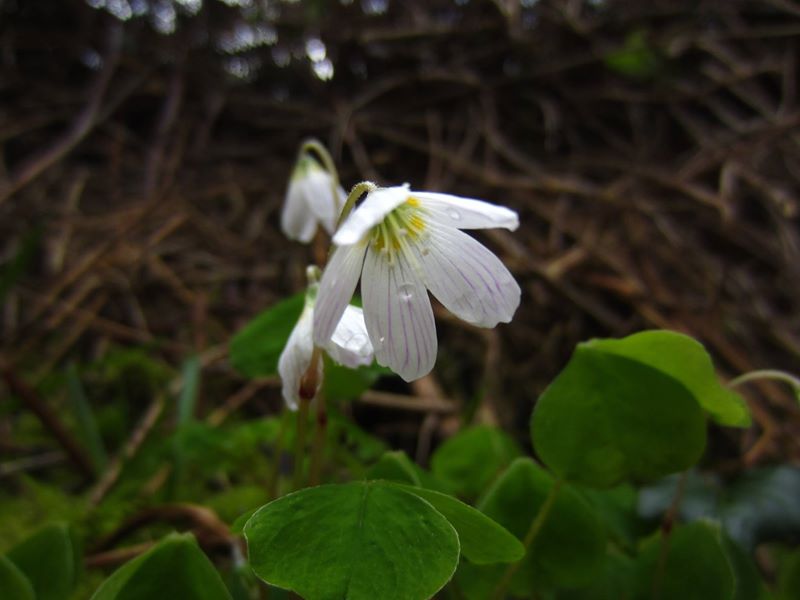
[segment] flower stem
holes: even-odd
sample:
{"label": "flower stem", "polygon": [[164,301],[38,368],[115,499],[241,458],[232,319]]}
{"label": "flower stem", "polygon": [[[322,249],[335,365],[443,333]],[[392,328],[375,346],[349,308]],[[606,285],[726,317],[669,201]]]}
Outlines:
{"label": "flower stem", "polygon": [[651,595],[652,600],[659,600],[661,592],[661,588],[666,571],[667,562],[671,535],[674,527],[685,492],[688,479],[688,471],[684,471],[679,478],[674,496],[671,503],[662,520],[661,527],[661,535],[659,553],[652,584]]}
{"label": "flower stem", "polygon": [[[539,534],[549,515],[553,507],[559,492],[563,484],[563,480],[559,478],[555,481],[530,527],[523,541],[526,555],[535,540]],[[519,561],[510,565],[497,585],[492,596],[494,600],[503,600],[507,589],[513,577],[520,567],[525,557],[519,560]]]}
{"label": "flower stem", "polygon": [[[309,366],[300,381],[298,421],[295,444],[295,466],[292,489],[297,490],[301,484],[303,467],[303,458],[305,454],[309,408],[311,403],[318,394],[321,384],[320,375],[324,375],[321,362],[322,358],[321,348],[314,346]],[[311,276],[312,270],[307,272]]]}
{"label": "flower stem", "polygon": [[326,407],[325,393],[321,392],[317,395],[316,402],[316,413],[314,438],[312,444],[311,459],[309,477],[309,485],[314,486],[320,484],[320,476],[327,433],[328,417]]}
{"label": "flower stem", "polygon": [[302,143],[299,153],[300,158],[306,153],[313,153],[317,155],[325,168],[331,176],[332,198],[336,199],[338,194],[339,183],[339,176],[333,160],[326,148],[317,140],[313,138],[309,138]]}
{"label": "flower stem", "polygon": [[751,381],[768,379],[780,381],[786,383],[792,387],[795,394],[800,402],[800,378],[780,370],[770,369],[752,371],[739,376],[729,382],[727,386],[732,388]]}
{"label": "flower stem", "polygon": [[281,456],[283,451],[286,434],[289,424],[289,417],[290,411],[284,409],[281,419],[280,429],[275,443],[273,460],[267,481],[267,489],[270,500],[276,498],[278,494],[278,484],[280,469]]}
{"label": "flower stem", "polygon": [[294,470],[292,482],[292,491],[299,490],[302,483],[303,466],[304,460],[310,399],[304,398],[301,394],[297,416],[297,424],[294,451]]}
{"label": "flower stem", "polygon": [[343,207],[336,224],[336,229],[338,229],[352,210],[356,202],[364,193],[368,193],[377,189],[376,184],[368,181],[363,181],[363,182],[356,184],[351,190]]}

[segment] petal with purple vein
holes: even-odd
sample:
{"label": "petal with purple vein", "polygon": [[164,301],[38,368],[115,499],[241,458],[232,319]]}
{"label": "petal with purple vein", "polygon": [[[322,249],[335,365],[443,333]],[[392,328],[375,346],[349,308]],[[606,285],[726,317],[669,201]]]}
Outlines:
{"label": "petal with purple vein", "polygon": [[421,278],[402,251],[397,253],[391,265],[387,255],[369,248],[365,261],[361,287],[366,325],[378,363],[389,367],[407,381],[418,379],[431,371],[436,360],[437,348],[436,329],[429,297]]}

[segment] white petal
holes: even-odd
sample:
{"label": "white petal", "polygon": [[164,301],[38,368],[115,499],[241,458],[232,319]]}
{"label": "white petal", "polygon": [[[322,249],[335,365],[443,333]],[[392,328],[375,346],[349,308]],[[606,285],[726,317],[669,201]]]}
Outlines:
{"label": "white petal", "polygon": [[345,199],[345,191],[338,185],[335,196],[333,192],[333,179],[328,172],[319,167],[310,169],[303,181],[303,188],[306,203],[316,219],[332,235],[337,220]]}
{"label": "white petal", "polygon": [[470,236],[452,227],[429,223],[430,233],[416,245],[424,271],[425,284],[442,304],[458,317],[476,326],[493,327],[499,322],[510,322],[520,302],[520,288],[509,271],[491,251]]}
{"label": "white petal", "polygon": [[366,366],[371,364],[373,360],[373,348],[367,332],[362,309],[348,304],[343,314],[326,349],[331,357],[338,363],[354,369],[360,366]]}
{"label": "white petal", "polygon": [[417,192],[411,191],[412,197],[419,199],[422,205],[427,211],[431,219],[441,224],[461,229],[502,228],[513,230],[517,229],[519,222],[517,213],[507,208],[489,203],[484,201],[445,194],[429,192]]}
{"label": "white petal", "polygon": [[296,410],[299,399],[299,391],[302,377],[306,372],[310,365],[313,349],[312,331],[313,311],[307,308],[302,313],[290,336],[284,349],[279,358],[278,371],[282,381],[282,395],[289,409]]}
{"label": "white petal", "polygon": [[412,267],[402,252],[397,253],[393,264],[389,265],[387,256],[370,248],[365,259],[361,288],[366,326],[373,345],[378,363],[389,367],[407,381],[419,378],[430,372],[435,362],[437,351],[437,340],[434,319],[429,297],[420,276]]}
{"label": "white petal", "polygon": [[309,208],[306,202],[306,196],[302,179],[294,178],[289,183],[281,216],[281,229],[288,238],[305,243],[311,242],[317,228],[317,222]]}
{"label": "white petal", "polygon": [[348,217],[333,237],[333,242],[337,245],[349,245],[354,244],[361,240],[370,229],[379,223],[393,210],[408,200],[409,196],[408,185],[393,187],[381,188],[369,193],[365,199]]}
{"label": "white petal", "polygon": [[367,244],[357,244],[352,246],[344,246],[336,248],[323,273],[315,305],[314,318],[314,342],[321,347],[325,347],[332,336],[352,296],[361,273]]}

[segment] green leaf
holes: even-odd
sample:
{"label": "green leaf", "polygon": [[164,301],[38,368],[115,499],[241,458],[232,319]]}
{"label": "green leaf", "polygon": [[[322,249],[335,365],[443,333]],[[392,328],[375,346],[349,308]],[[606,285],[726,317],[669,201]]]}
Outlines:
{"label": "green leaf", "polygon": [[[572,587],[591,582],[604,562],[606,540],[603,527],[589,504],[571,487],[562,485],[541,529],[526,554],[521,566],[512,579],[510,588],[512,592],[527,597],[538,591],[560,586]],[[526,457],[513,462],[488,492],[478,507],[481,511],[513,534],[520,540],[524,539],[555,483],[552,476]],[[459,588],[469,590],[468,598],[488,598],[505,571],[505,567],[474,567],[465,563],[459,570]]]}
{"label": "green leaf", "polygon": [[447,494],[412,486],[395,484],[397,488],[420,497],[429,503],[450,522],[458,534],[462,554],[471,562],[475,564],[507,563],[516,561],[522,558],[525,552],[523,546],[517,538],[497,523],[476,509]]}
{"label": "green leaf", "polygon": [[740,546],[723,533],[721,537],[722,545],[735,576],[735,589],[734,600],[753,600],[766,598],[767,590],[760,573],[751,556],[748,556]]}
{"label": "green leaf", "polygon": [[558,600],[595,600],[628,599],[632,598],[635,581],[634,561],[626,555],[609,548],[602,569],[589,585],[573,590],[559,591]]}
{"label": "green leaf", "polygon": [[81,563],[80,553],[76,551],[76,544],[70,527],[65,523],[54,523],[44,527],[11,549],[6,555],[27,578],[33,586],[37,600],[62,600],[68,597],[77,581]]}
{"label": "green leaf", "polygon": [[193,419],[200,381],[200,361],[198,356],[194,355],[184,361],[181,374],[182,382],[182,388],[178,400],[178,426],[185,424]]}
{"label": "green leaf", "polygon": [[636,540],[645,532],[645,523],[638,517],[637,510],[638,493],[636,489],[626,484],[613,488],[601,490],[590,488],[582,488],[577,490],[589,503],[594,509],[598,517],[602,520],[609,535],[615,543],[627,549],[631,549],[635,546]]}
{"label": "green leaf", "polygon": [[440,481],[430,473],[422,468],[411,460],[404,451],[390,451],[383,454],[378,461],[367,471],[365,478],[371,480],[386,480],[420,487],[445,493],[450,493],[450,487]]}
{"label": "green leaf", "polygon": [[448,521],[427,502],[392,485],[378,482],[355,482],[339,485],[327,485],[305,489],[283,497],[264,506],[247,522],[244,531],[248,544],[250,564],[259,577],[270,584],[295,591],[306,600],[326,600],[334,598],[345,600],[424,600],[433,596],[451,577],[457,565],[459,553],[458,535]]}
{"label": "green leaf", "polygon": [[393,374],[391,370],[376,363],[354,369],[338,365],[326,356],[325,365],[325,374],[323,389],[326,397],[334,401],[344,401],[353,400],[359,397],[377,381],[381,376]]}
{"label": "green leaf", "polygon": [[230,596],[220,576],[207,556],[202,552],[191,534],[171,534],[144,554],[128,562],[112,574],[98,589],[91,600],[143,600],[152,598],[206,600],[230,600]]}
{"label": "green leaf", "polygon": [[568,364],[539,398],[534,411],[531,427],[533,444],[542,461],[554,472],[567,480],[597,487],[609,487],[626,480],[652,480],[686,469],[698,461],[705,447],[706,429],[703,411],[684,385],[653,367],[603,350],[590,342],[579,345]]}
{"label": "green leaf", "polygon": [[375,465],[374,465],[367,471],[366,478],[370,480],[383,480],[409,484],[415,486],[422,486],[418,472],[419,467],[410,460],[404,451],[391,451],[384,454]]}
{"label": "green leaf", "polygon": [[730,563],[723,548],[719,526],[707,522],[699,521],[691,524],[675,528],[670,535],[666,550],[665,558],[662,559],[662,539],[660,535],[653,536],[644,546],[636,564],[636,598],[647,599],[655,597],[653,590],[657,589],[657,597],[665,599],[698,600],[733,600],[735,588],[735,577]]}
{"label": "green leaf", "polygon": [[83,440],[92,462],[95,472],[99,474],[103,471],[108,461],[108,457],[91,407],[85,393],[75,365],[71,364],[67,370],[67,383],[68,397],[74,413],[80,439]]}
{"label": "green leaf", "polygon": [[11,600],[35,600],[36,598],[33,586],[29,580],[21,570],[10,560],[4,556],[0,556],[0,598],[5,598]]}
{"label": "green leaf", "polygon": [[305,301],[305,292],[301,292],[281,302],[261,313],[241,329],[231,340],[229,351],[230,361],[234,368],[247,377],[254,378],[276,375],[279,357],[303,309]]}
{"label": "green leaf", "polygon": [[691,337],[673,331],[645,331],[620,339],[591,340],[588,345],[594,349],[628,358],[650,366],[681,382],[715,421],[725,426],[750,427],[751,421],[748,407],[744,399],[738,394],[720,384],[710,357],[703,346]]}
{"label": "green leaf", "polygon": [[796,550],[783,559],[778,575],[777,596],[778,600],[795,600],[800,597],[800,550]]}
{"label": "green leaf", "polygon": [[431,459],[431,470],[434,476],[450,488],[455,494],[468,498],[476,498],[497,477],[498,473],[510,464],[513,459],[521,455],[521,451],[517,443],[507,434],[501,430],[493,427],[481,425],[467,428],[445,441],[434,453]]}

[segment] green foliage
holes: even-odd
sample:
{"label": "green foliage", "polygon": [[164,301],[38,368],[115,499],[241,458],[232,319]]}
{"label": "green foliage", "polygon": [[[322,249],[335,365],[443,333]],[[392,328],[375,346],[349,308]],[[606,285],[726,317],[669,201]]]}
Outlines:
{"label": "green foliage", "polygon": [[644,31],[638,30],[632,32],[627,36],[623,47],[607,54],[604,60],[606,67],[615,72],[633,79],[649,79],[657,75],[662,70],[663,62],[661,55],[648,41]]}
{"label": "green foliage", "polygon": [[214,427],[199,421],[188,422],[174,433],[173,445],[180,448],[185,469],[197,468],[207,473],[217,470],[232,470],[258,455],[260,445],[274,442],[278,435],[280,424],[278,418],[270,417],[246,422],[230,423],[220,427]]}
{"label": "green foliage", "polygon": [[0,484],[0,552],[6,551],[12,546],[27,538],[44,523],[55,520],[73,522],[81,518],[85,510],[84,502],[81,498],[70,494],[56,485],[45,483],[41,483],[30,477],[24,476],[19,478],[16,492],[12,496],[10,487]]}
{"label": "green foliage", "polygon": [[81,555],[76,546],[76,541],[69,525],[62,523],[53,523],[43,528],[11,549],[6,556],[32,584],[37,600],[62,600],[68,597],[76,584],[81,567]]}
{"label": "green foliage", "polygon": [[459,552],[458,536],[448,521],[427,502],[392,485],[378,482],[356,482],[310,488],[285,496],[266,505],[253,515],[243,530],[248,543],[250,563],[257,575],[270,584],[295,591],[307,600],[338,598],[352,600],[393,599],[424,600],[429,598],[449,580],[457,564]]}
{"label": "green foliage", "polygon": [[366,478],[371,480],[378,479],[408,484],[442,492],[449,492],[449,487],[441,482],[434,476],[411,461],[404,451],[391,451],[383,454],[377,462],[366,472]]}
{"label": "green foliage", "polygon": [[630,485],[624,484],[613,488],[600,490],[591,488],[581,488],[576,490],[587,500],[603,523],[608,534],[618,546],[628,549],[632,549],[637,539],[644,533],[645,527],[643,521],[638,517],[637,510],[638,491]]}
{"label": "green foliage", "polygon": [[108,457],[92,410],[79,377],[76,367],[72,363],[67,370],[67,383],[68,397],[74,414],[80,440],[82,440],[94,467],[96,473],[100,473],[107,465]]}
{"label": "green foliage", "polygon": [[[572,587],[582,585],[593,579],[602,566],[605,554],[606,537],[601,523],[589,504],[571,487],[564,485],[557,492],[554,503],[538,535],[528,549],[522,563],[511,583],[511,592],[527,597],[536,592],[559,586]],[[513,462],[488,492],[478,507],[482,512],[512,533],[520,540],[524,540],[555,483],[553,477],[528,458],[520,458]],[[471,598],[480,599],[489,597],[505,571],[503,567],[477,567],[463,563],[458,574],[459,587]]]}
{"label": "green foliage", "polygon": [[699,459],[705,446],[706,430],[703,412],[695,399],[681,382],[643,362],[605,350],[601,342],[587,342],[579,345],[568,364],[539,398],[534,411],[531,428],[534,447],[544,463],[558,475],[568,480],[598,487],[609,487],[623,481],[652,480],[690,467]]}
{"label": "green foliage", "polygon": [[558,600],[599,600],[622,599],[627,600],[633,598],[634,588],[635,562],[629,555],[623,554],[612,548],[607,551],[601,570],[589,584],[583,587],[560,592],[557,596]]}
{"label": "green foliage", "polygon": [[521,455],[521,451],[517,443],[506,433],[494,427],[481,425],[467,428],[445,441],[434,453],[431,459],[431,469],[434,476],[445,484],[453,493],[466,498],[476,498],[497,477],[498,473],[510,464],[512,460]]}
{"label": "green foliage", "polygon": [[636,564],[636,591],[635,598],[648,599],[653,597],[655,588],[659,598],[679,598],[683,600],[732,600],[735,590],[735,578],[733,570],[723,547],[719,528],[711,523],[699,521],[691,524],[675,528],[666,543],[658,534],[645,543]]}
{"label": "green foliage", "polygon": [[[655,331],[616,340],[597,340],[580,345],[567,366],[540,398],[531,422],[534,447],[548,469],[538,466],[506,432],[489,426],[470,426],[440,445],[431,457],[431,473],[352,422],[337,402],[331,402],[322,463],[322,481],[357,481],[305,489],[286,495],[293,468],[296,418],[234,416],[216,428],[194,417],[201,371],[197,357],[189,357],[181,367],[182,391],[132,458],[126,460],[116,482],[99,505],[86,515],[84,499],[59,490],[65,480],[59,472],[45,486],[18,474],[9,489],[0,489],[0,552],[19,542],[0,562],[0,598],[86,598],[95,589],[96,599],[182,598],[250,600],[265,580],[271,598],[290,598],[292,589],[306,600],[395,598],[409,600],[439,596],[483,600],[495,596],[501,582],[509,597],[537,597],[549,600],[649,599],[658,598],[764,600],[769,594],[751,554],[757,544],[800,536],[800,469],[785,466],[751,470],[734,479],[688,472],[683,487],[675,528],[664,546],[659,533],[651,535],[676,497],[676,474],[641,490],[635,484],[685,470],[697,462],[704,448],[706,415],[727,426],[745,426],[750,416],[740,398],[719,384],[707,353],[697,342],[679,334]],[[250,565],[235,554],[219,574],[191,536],[171,535],[100,583],[101,570],[93,570],[76,584],[80,562],[70,527],[54,524],[30,537],[31,524],[69,518],[90,546],[151,505],[172,500],[206,506],[248,539]],[[107,460],[103,443],[129,437],[132,420],[141,414],[143,394],[160,393],[175,371],[141,350],[116,353],[82,369],[59,372],[42,394],[61,394],[66,384],[73,411],[66,415],[99,467]],[[374,366],[352,372],[328,362],[326,392],[332,400],[355,398],[386,371]],[[797,598],[798,560],[789,548],[775,576],[779,599]],[[258,328],[246,327],[238,350],[257,344],[254,332],[287,337],[296,316],[281,316],[282,331],[274,314]],[[159,521],[131,531],[125,544],[157,539],[172,525]],[[262,377],[265,353],[244,359]],[[123,427],[106,417],[103,409],[113,406]],[[285,339],[273,344],[272,370]],[[451,588],[439,593],[459,567]],[[121,394],[106,401],[103,390]],[[144,376],[134,391],[125,387]],[[717,519],[723,531],[704,520]],[[475,509],[450,493],[477,504]]]}
{"label": "green foliage", "polygon": [[795,600],[800,597],[800,551],[796,550],[783,559],[778,576],[778,581],[777,600]]}
{"label": "green foliage", "polygon": [[231,364],[241,373],[247,377],[254,378],[276,375],[279,357],[303,309],[305,301],[305,292],[301,292],[285,300],[262,312],[239,331],[230,342],[229,354]]}
{"label": "green foliage", "polygon": [[380,377],[393,374],[391,370],[376,363],[356,369],[351,369],[337,364],[325,356],[325,376],[323,386],[323,393],[330,399],[334,401],[343,401],[356,399],[374,384]]}
{"label": "green foliage", "polygon": [[593,348],[608,353],[626,357],[654,368],[682,383],[700,405],[719,423],[726,426],[749,427],[751,420],[747,404],[741,396],[720,384],[710,357],[702,345],[691,337],[673,331],[645,331],[620,339],[594,340],[586,344]]}
{"label": "green foliage", "polygon": [[739,545],[734,542],[723,532],[721,538],[723,548],[733,571],[735,579],[735,589],[734,600],[762,600],[766,598],[768,593],[757,567],[752,559]]}
{"label": "green foliage", "polygon": [[11,560],[4,556],[0,555],[0,598],[6,598],[12,600],[35,600],[36,597],[33,586],[27,577]]}
{"label": "green foliage", "polygon": [[392,451],[384,454],[366,473],[366,478],[370,480],[384,480],[409,484],[415,486],[421,486],[420,468],[409,459],[405,452],[401,451]]}
{"label": "green foliage", "polygon": [[196,356],[192,356],[184,362],[181,373],[182,379],[182,386],[178,401],[178,409],[177,413],[179,426],[192,420],[194,415],[200,382],[201,367],[199,358]]}
{"label": "green foliage", "polygon": [[195,600],[230,600],[231,597],[221,578],[206,555],[202,552],[191,534],[174,534],[167,537],[144,554],[128,562],[112,574],[98,589],[91,600],[144,600],[157,598],[174,599],[185,598]]}
{"label": "green foliage", "polygon": [[483,564],[515,562],[524,556],[524,548],[517,538],[484,514],[449,495],[427,489],[398,484],[398,488],[420,497],[429,503],[450,522],[458,534],[462,555],[474,564]]}

